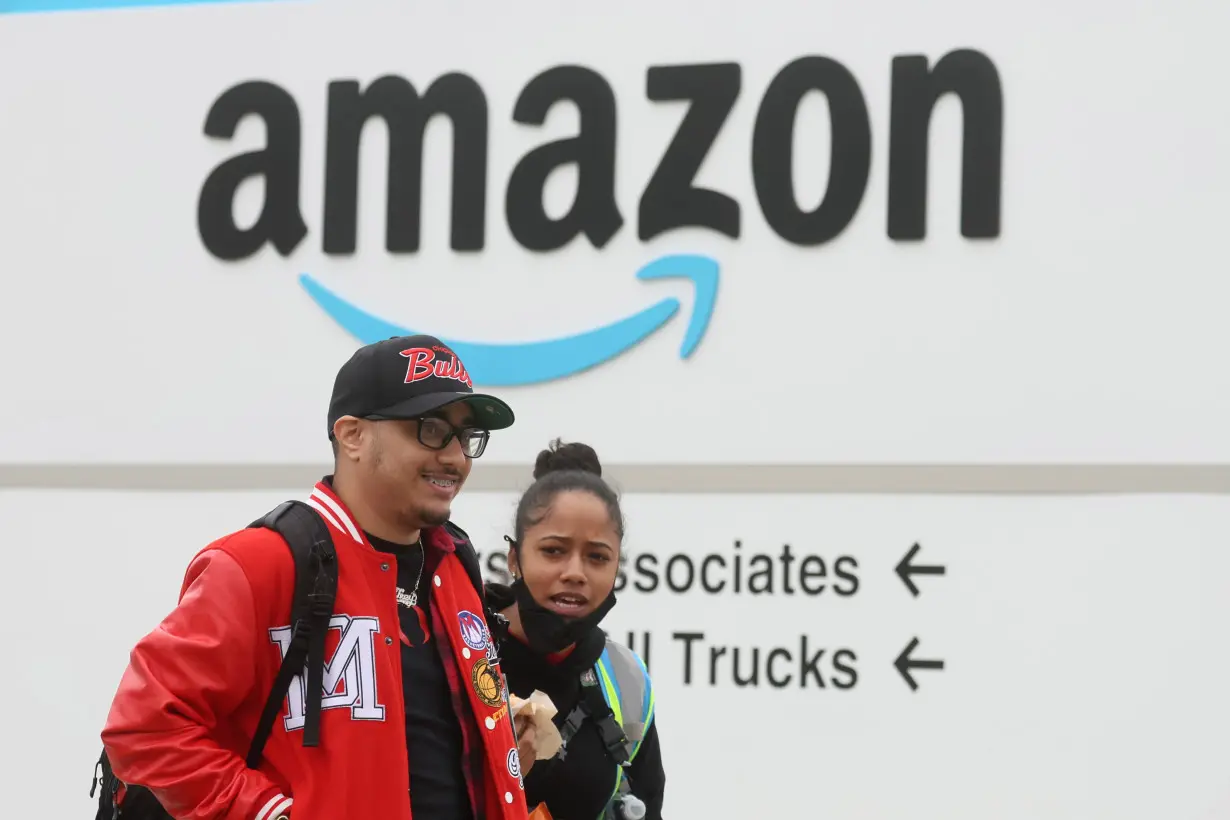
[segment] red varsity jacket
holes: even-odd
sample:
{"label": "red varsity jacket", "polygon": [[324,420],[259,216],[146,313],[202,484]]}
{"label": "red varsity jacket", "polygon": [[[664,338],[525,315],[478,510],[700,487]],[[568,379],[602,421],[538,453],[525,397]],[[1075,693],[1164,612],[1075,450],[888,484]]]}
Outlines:
{"label": "red varsity jacket", "polygon": [[[339,562],[336,603],[327,642],[320,747],[301,746],[304,706],[302,675],[292,682],[281,719],[275,721],[259,769],[247,769],[244,755],[277,672],[288,635],[294,573],[291,553],[278,534],[263,528],[244,529],[217,540],[196,555],[187,570],[177,607],[133,649],[101,736],[117,778],[149,788],[171,815],[184,820],[268,820],[287,813],[295,820],[337,820],[342,817],[411,820],[395,573],[387,557],[374,550],[326,482],[319,482],[307,501],[329,524]],[[434,633],[448,636],[439,642],[466,741],[472,801],[484,820],[526,820],[528,815],[503,679],[488,666],[487,652],[467,647],[463,624],[474,641],[471,614],[483,618],[483,606],[447,532],[439,527],[422,533],[446,553],[432,579]]]}

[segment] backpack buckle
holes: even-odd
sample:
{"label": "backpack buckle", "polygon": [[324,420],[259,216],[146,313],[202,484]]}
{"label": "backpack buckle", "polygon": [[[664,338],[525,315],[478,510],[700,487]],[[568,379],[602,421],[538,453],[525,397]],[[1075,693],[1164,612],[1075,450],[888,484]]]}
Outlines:
{"label": "backpack buckle", "polygon": [[597,728],[608,753],[621,767],[627,760],[626,738],[622,730],[610,714],[597,722]]}

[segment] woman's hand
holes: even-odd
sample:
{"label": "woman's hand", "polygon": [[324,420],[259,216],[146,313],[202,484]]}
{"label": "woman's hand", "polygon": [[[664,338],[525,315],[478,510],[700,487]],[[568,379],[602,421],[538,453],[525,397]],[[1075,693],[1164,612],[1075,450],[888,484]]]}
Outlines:
{"label": "woman's hand", "polygon": [[519,715],[514,720],[514,728],[517,736],[518,752],[521,768],[522,779],[526,776],[536,760],[536,727],[524,716]]}

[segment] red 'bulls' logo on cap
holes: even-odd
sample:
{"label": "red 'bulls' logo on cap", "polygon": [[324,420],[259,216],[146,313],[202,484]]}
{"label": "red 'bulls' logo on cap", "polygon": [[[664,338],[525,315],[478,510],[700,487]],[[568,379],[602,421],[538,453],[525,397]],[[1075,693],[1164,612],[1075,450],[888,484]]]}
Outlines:
{"label": "red 'bulls' logo on cap", "polygon": [[453,352],[445,347],[430,348],[426,347],[415,347],[400,351],[400,355],[409,359],[405,380],[407,384],[431,377],[456,380],[472,390],[472,381],[467,371]]}

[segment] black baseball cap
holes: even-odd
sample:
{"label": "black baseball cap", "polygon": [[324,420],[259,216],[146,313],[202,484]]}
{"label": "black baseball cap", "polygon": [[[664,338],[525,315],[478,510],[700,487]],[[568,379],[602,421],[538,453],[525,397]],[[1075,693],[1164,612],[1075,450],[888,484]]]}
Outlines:
{"label": "black baseball cap", "polygon": [[470,376],[458,356],[438,338],[428,335],[412,335],[379,341],[359,348],[337,373],[329,410],[328,435],[332,438],[335,421],[343,416],[371,419],[411,419],[420,417],[451,403],[463,401],[474,410],[475,426],[490,430],[506,429],[512,425],[515,417],[509,405],[493,396],[475,393]]}

